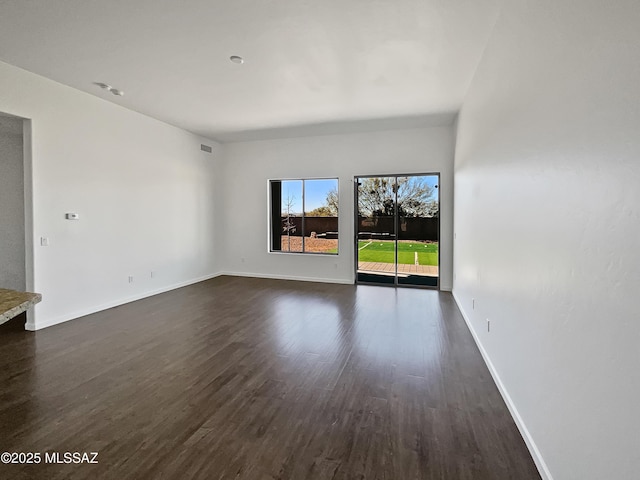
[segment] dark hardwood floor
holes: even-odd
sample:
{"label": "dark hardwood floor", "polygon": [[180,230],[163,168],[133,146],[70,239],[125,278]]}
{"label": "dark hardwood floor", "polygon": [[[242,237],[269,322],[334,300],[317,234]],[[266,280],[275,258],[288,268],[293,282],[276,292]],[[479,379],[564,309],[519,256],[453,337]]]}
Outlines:
{"label": "dark hardwood floor", "polygon": [[434,291],[221,277],[119,307],[33,333],[8,328],[0,331],[0,377],[3,385],[0,401],[0,452],[99,452],[97,464],[52,464],[0,465],[1,479],[295,479],[398,479],[540,479],[534,464],[450,294]]}

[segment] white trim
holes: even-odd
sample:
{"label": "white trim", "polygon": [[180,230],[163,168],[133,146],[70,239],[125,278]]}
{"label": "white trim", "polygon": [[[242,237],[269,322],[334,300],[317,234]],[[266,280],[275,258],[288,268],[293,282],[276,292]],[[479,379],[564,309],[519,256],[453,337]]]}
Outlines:
{"label": "white trim", "polygon": [[[34,232],[33,183],[32,126],[32,119],[23,118],[22,122],[23,130],[23,179],[24,193],[25,257],[25,268],[26,278],[25,287],[28,292],[35,292],[34,255],[34,247],[35,243]],[[26,323],[34,322],[34,308],[29,308],[26,314]]]}
{"label": "white trim", "polygon": [[326,278],[313,277],[291,276],[275,274],[240,272],[220,272],[219,275],[235,276],[244,277],[263,278],[268,279],[289,280],[311,282],[343,284],[354,284],[353,280],[346,279]]}
{"label": "white trim", "polygon": [[34,323],[28,319],[24,329],[31,331],[35,331],[72,320],[101,311],[155,295],[163,293],[223,275],[218,272],[197,278],[174,284],[154,290],[145,292],[139,294],[105,303],[100,305],[76,311],[72,313],[44,320],[39,320]]}
{"label": "white trim", "polygon": [[[351,279],[326,278],[316,277],[291,276],[287,275],[259,273],[222,271],[219,275],[259,278],[270,279],[287,280],[324,283],[342,284],[351,285],[355,284],[355,278]],[[446,292],[452,292],[452,287],[447,286],[443,286],[438,290]]]}
{"label": "white trim", "polygon": [[508,392],[491,360],[487,352],[484,348],[469,318],[462,307],[462,303],[458,298],[455,292],[452,292],[453,297],[459,309],[490,372],[496,385],[504,400],[508,408],[515,423],[519,430],[543,480],[554,480],[535,442],[525,424]]}

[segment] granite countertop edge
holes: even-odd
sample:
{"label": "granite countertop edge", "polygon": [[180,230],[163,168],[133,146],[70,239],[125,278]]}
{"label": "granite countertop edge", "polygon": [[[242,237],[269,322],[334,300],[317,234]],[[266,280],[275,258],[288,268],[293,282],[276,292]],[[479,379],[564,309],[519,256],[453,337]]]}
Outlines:
{"label": "granite countertop edge", "polygon": [[14,290],[2,289],[0,287],[0,323],[7,321],[27,310],[42,300],[42,294],[26,292],[19,292]]}

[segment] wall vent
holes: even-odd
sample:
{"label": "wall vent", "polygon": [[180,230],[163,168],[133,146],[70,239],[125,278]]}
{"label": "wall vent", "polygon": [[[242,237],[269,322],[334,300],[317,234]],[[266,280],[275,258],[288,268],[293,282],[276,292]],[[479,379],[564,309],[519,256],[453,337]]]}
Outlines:
{"label": "wall vent", "polygon": [[212,147],[204,144],[201,144],[201,150],[208,153],[212,153]]}

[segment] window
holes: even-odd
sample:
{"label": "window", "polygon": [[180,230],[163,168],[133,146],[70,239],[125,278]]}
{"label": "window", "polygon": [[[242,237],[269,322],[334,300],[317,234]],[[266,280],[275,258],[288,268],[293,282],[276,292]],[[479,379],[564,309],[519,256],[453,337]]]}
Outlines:
{"label": "window", "polygon": [[338,179],[333,179],[308,179],[270,180],[271,220],[271,243],[270,252],[338,254]]}

